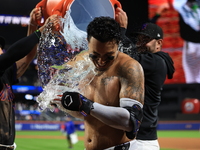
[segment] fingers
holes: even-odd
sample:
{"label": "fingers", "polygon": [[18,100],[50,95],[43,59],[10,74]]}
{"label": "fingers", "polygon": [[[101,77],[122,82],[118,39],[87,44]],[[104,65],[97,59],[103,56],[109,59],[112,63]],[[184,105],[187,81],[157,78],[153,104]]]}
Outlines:
{"label": "fingers", "polygon": [[57,97],[52,100],[54,101],[61,101],[61,99],[63,95],[57,95]]}
{"label": "fingers", "polygon": [[39,8],[35,8],[31,11],[30,16],[30,24],[36,26],[37,26],[37,20],[41,20],[42,18],[42,12],[40,6]]}
{"label": "fingers", "polygon": [[52,23],[52,29],[55,30],[59,30],[60,28],[60,24],[61,20],[60,19],[61,17],[55,14],[55,15],[50,16],[46,21],[45,24],[50,23]]}
{"label": "fingers", "polygon": [[37,9],[35,13],[35,16],[37,20],[40,20],[42,17],[42,11],[40,7],[38,8]]}
{"label": "fingers", "polygon": [[119,8],[116,8],[116,12],[115,19],[120,25],[120,27],[122,27],[127,28],[128,20],[128,18],[126,12],[124,12],[121,8],[117,7]]}

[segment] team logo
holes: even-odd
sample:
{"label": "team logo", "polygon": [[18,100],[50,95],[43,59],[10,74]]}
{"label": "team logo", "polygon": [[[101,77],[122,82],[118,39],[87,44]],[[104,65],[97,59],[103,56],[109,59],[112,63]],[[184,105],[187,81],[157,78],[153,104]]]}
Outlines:
{"label": "team logo", "polygon": [[191,112],[194,108],[194,104],[191,102],[187,102],[185,105],[185,109],[187,112]]}
{"label": "team logo", "polygon": [[64,104],[69,107],[73,102],[72,97],[70,95],[66,95],[65,98],[66,101],[64,101]]}
{"label": "team logo", "polygon": [[147,24],[143,24],[142,26],[142,30],[145,30],[147,28]]}

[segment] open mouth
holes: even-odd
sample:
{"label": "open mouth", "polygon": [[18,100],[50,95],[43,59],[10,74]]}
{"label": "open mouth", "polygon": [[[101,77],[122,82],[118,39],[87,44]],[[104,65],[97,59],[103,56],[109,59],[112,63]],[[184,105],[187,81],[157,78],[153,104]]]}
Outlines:
{"label": "open mouth", "polygon": [[101,70],[106,70],[108,67],[109,62],[104,62],[106,63],[100,64],[96,63],[96,66],[97,70],[103,71]]}

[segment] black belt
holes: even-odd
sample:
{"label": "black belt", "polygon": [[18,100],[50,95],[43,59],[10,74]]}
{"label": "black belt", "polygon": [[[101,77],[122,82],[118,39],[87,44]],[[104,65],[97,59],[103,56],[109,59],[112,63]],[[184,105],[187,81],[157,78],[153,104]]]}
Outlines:
{"label": "black belt", "polygon": [[126,142],[128,143],[124,143],[120,145],[115,146],[114,150],[129,150],[130,144],[130,142]]}
{"label": "black belt", "polygon": [[14,150],[14,146],[0,146],[0,150]]}

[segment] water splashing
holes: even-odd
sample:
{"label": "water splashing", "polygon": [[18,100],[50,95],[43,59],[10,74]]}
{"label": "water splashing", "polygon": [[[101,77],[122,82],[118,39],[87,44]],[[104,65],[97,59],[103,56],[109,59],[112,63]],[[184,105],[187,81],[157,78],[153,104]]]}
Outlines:
{"label": "water splashing", "polygon": [[57,66],[61,65],[65,63],[71,59],[83,50],[88,50],[86,36],[86,32],[79,30],[74,23],[70,15],[70,10],[66,12],[66,14],[64,18],[60,18],[60,26],[62,30],[58,31],[52,31],[52,24],[50,23],[46,26],[41,36],[38,48],[38,55],[37,59],[38,65],[38,76],[43,87],[50,81],[56,70],[56,69],[52,68],[53,65],[57,65]]}
{"label": "water splashing", "polygon": [[52,24],[50,23],[46,26],[40,40],[38,48],[38,75],[43,88],[43,92],[38,96],[37,101],[41,110],[48,108],[53,111],[53,107],[50,104],[52,100],[66,91],[75,91],[81,93],[81,91],[79,88],[81,84],[86,85],[90,83],[92,79],[95,75],[94,66],[90,59],[89,59],[88,55],[84,55],[84,57],[73,66],[68,65],[67,62],[72,60],[76,55],[87,48],[86,32],[78,29],[74,23],[70,15],[70,11],[67,12],[64,18],[60,18],[60,24],[61,30],[57,31],[51,31]]}
{"label": "water splashing", "polygon": [[[89,58],[89,56],[88,55],[84,55],[83,59],[78,61],[77,60],[74,66],[73,64],[73,67],[67,64],[63,64],[62,66],[56,66],[54,67],[58,67],[57,70],[52,78],[48,84],[43,88],[43,92],[38,96],[37,101],[41,110],[48,108],[53,111],[53,107],[50,105],[53,100],[66,91],[77,92],[84,94],[82,91],[84,89],[80,89],[80,87],[86,87],[92,81],[96,74],[94,65]],[[56,104],[60,105],[59,103]],[[60,108],[62,107],[60,106],[59,106]]]}

